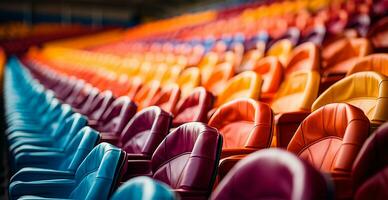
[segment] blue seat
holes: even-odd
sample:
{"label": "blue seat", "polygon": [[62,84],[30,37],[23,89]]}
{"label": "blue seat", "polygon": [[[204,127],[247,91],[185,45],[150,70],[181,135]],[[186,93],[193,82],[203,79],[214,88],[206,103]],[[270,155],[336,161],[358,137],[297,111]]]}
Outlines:
{"label": "blue seat", "polygon": [[[101,143],[92,150],[87,156],[77,169],[74,175],[64,178],[33,181],[13,181],[9,187],[9,199],[15,199],[20,198],[39,199],[87,199],[91,200],[96,199],[108,199],[119,179],[121,170],[124,166],[126,160],[125,153],[116,147],[107,143]],[[26,196],[24,195],[34,195],[32,196]]]}
{"label": "blue seat", "polygon": [[178,199],[176,195],[171,188],[167,185],[163,183],[144,176],[136,177],[126,182],[116,190],[111,199],[112,200],[121,200],[125,199],[136,200],[173,200]]}
{"label": "blue seat", "polygon": [[65,176],[74,175],[75,171],[88,154],[96,145],[99,141],[100,138],[99,133],[89,127],[84,127],[75,135],[63,151],[52,151],[32,152],[26,153],[28,152],[21,153],[15,158],[16,166],[20,169],[11,179],[11,181],[30,181],[44,179],[62,178]]}

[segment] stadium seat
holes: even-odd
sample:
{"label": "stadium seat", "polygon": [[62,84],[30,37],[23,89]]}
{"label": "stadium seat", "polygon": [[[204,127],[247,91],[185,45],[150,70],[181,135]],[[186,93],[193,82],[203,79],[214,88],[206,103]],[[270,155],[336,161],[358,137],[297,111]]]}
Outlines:
{"label": "stadium seat", "polygon": [[176,127],[185,123],[190,122],[207,122],[207,115],[208,111],[212,108],[213,102],[213,95],[204,88],[202,87],[198,87],[193,90],[191,94],[185,98],[181,99],[177,106],[176,110],[174,113],[175,116],[173,120],[173,126]]}
{"label": "stadium seat", "polygon": [[372,54],[370,55],[358,60],[352,68],[348,71],[347,76],[349,76],[355,73],[365,71],[373,71],[378,72],[386,76],[388,76],[388,68],[386,67],[388,64],[388,54]]}
{"label": "stadium seat", "polygon": [[105,91],[100,93],[90,102],[85,102],[86,106],[82,108],[86,108],[79,113],[85,114],[88,118],[89,123],[93,124],[97,124],[98,119],[99,121],[105,111],[110,105],[114,100],[114,99],[113,95],[111,91]]}
{"label": "stadium seat", "polygon": [[158,106],[167,112],[173,113],[176,108],[177,105],[181,95],[181,91],[178,85],[176,84],[170,84],[168,85],[163,87],[159,93],[153,97],[150,104],[156,106]]}
{"label": "stadium seat", "polygon": [[128,123],[120,135],[102,135],[102,141],[108,142],[117,146],[121,148],[126,152],[129,159],[150,159],[153,153],[162,140],[163,140],[168,133],[171,126],[172,119],[172,115],[164,111],[156,106],[152,106],[142,110],[135,115]]}
{"label": "stadium seat", "polygon": [[380,127],[367,139],[359,153],[355,162],[353,166],[352,174],[353,180],[353,189],[356,199],[365,199],[368,197],[379,197],[388,196],[386,190],[376,189],[381,186],[374,185],[380,181],[379,179],[384,177],[386,173],[388,165],[388,160],[385,155],[387,155],[388,133],[388,124],[386,123]]}
{"label": "stadium seat", "polygon": [[179,77],[176,82],[178,84],[181,89],[181,95],[182,97],[186,97],[191,93],[193,89],[201,84],[201,74],[199,69],[195,67],[190,67],[192,68],[188,68],[181,72],[180,76]]}
{"label": "stadium seat", "polygon": [[115,187],[119,178],[120,173],[125,163],[125,153],[119,149],[107,143],[101,143],[92,150],[76,170],[73,177],[65,179],[54,179],[34,181],[15,181],[10,184],[9,189],[9,196],[11,199],[24,198],[22,197],[33,199],[62,199],[71,198],[94,199],[107,199],[110,195]]}
{"label": "stadium seat", "polygon": [[209,78],[203,83],[204,88],[206,89],[216,96],[221,92],[227,83],[228,80],[233,76],[234,72],[233,65],[227,62],[225,62],[215,66],[210,72]]}
{"label": "stadium seat", "polygon": [[387,18],[386,16],[382,18],[371,27],[369,31],[367,36],[371,41],[373,45],[378,52],[385,52],[385,54],[388,47],[388,46],[386,38],[387,34],[388,30],[387,32],[388,16]]}
{"label": "stadium seat", "polygon": [[144,84],[136,94],[134,98],[135,103],[138,105],[138,110],[142,110],[142,109],[151,105],[152,98],[159,93],[161,89],[160,84],[160,83],[156,81],[152,81],[147,84]]}
{"label": "stadium seat", "polygon": [[323,172],[329,173],[332,177],[335,185],[336,198],[348,198],[352,196],[351,179],[352,166],[363,144],[369,135],[369,128],[370,124],[368,119],[362,110],[349,104],[341,103],[335,103],[326,105],[311,113],[301,124],[288,145],[287,150],[295,154],[299,157],[309,162],[315,167]]}
{"label": "stadium seat", "polygon": [[251,98],[257,100],[260,96],[260,91],[262,83],[262,79],[261,76],[256,73],[252,71],[246,71],[235,76],[229,80],[223,89],[219,94],[214,105],[215,109],[225,103],[238,98]]}
{"label": "stadium seat", "polygon": [[286,65],[285,66],[285,72],[286,76],[294,72],[299,71],[307,70],[312,71],[320,71],[320,60],[319,49],[314,43],[308,42],[305,43],[301,44],[295,48],[294,48],[290,54]]}
{"label": "stadium seat", "polygon": [[183,199],[204,199],[209,196],[214,182],[222,146],[222,137],[215,128],[210,127],[205,124],[197,122],[191,122],[180,126],[169,134],[165,138],[155,151],[150,161],[144,161],[129,160],[127,174],[134,176],[145,175],[151,176],[152,178],[163,182],[170,186]]}
{"label": "stadium seat", "polygon": [[294,155],[285,151],[277,149],[261,150],[250,155],[238,162],[221,182],[209,198],[213,200],[246,199],[299,199],[303,200],[324,199],[328,199],[332,198],[330,182],[317,170],[308,163],[301,160]]}
{"label": "stadium seat", "polygon": [[169,186],[161,182],[152,179],[148,177],[136,177],[126,182],[116,190],[111,199],[114,200],[130,199],[133,200],[173,200],[178,199],[177,195],[172,191]]}
{"label": "stadium seat", "polygon": [[318,97],[312,106],[312,112],[323,106],[327,104],[338,102],[342,102],[351,104],[359,108],[364,111],[364,112],[371,122],[372,130],[384,122],[388,121],[388,113],[384,112],[386,109],[388,104],[388,100],[386,92],[387,88],[388,80],[385,76],[375,72],[361,72],[349,76],[337,82],[330,87],[322,94]]}
{"label": "stadium seat", "polygon": [[288,60],[293,48],[292,42],[291,41],[286,39],[282,39],[273,44],[268,50],[266,55],[269,56],[273,56],[277,57],[283,66],[286,67],[287,61]]}

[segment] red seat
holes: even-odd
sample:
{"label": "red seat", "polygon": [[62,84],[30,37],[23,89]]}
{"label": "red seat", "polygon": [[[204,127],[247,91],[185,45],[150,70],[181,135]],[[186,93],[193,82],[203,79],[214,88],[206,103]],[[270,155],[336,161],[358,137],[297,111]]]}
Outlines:
{"label": "red seat", "polygon": [[318,169],[324,172],[330,173],[333,178],[336,188],[336,198],[351,197],[351,176],[352,166],[358,153],[369,134],[369,120],[365,115],[362,110],[349,104],[341,103],[335,103],[324,106],[310,114],[301,124],[288,145],[287,150],[294,153],[301,158],[309,162]]}
{"label": "red seat", "polygon": [[207,113],[212,107],[214,100],[214,96],[203,87],[196,87],[190,95],[183,99],[178,104],[176,111],[174,112],[175,116],[173,122],[174,127],[181,125],[188,122],[207,122]]}
{"label": "red seat", "polygon": [[150,104],[153,105],[161,107],[164,110],[168,112],[173,113],[179,100],[181,93],[181,91],[178,85],[174,84],[173,84],[163,87],[159,93],[153,97]]}

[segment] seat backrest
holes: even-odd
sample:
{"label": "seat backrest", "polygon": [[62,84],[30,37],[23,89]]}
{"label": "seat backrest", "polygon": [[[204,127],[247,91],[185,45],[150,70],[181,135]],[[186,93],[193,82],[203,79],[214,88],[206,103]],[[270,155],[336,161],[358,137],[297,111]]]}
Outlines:
{"label": "seat backrest", "polygon": [[292,51],[293,46],[291,41],[287,39],[282,39],[273,44],[268,50],[267,52],[267,56],[273,56],[277,57],[284,67],[287,63],[288,58],[290,55]]}
{"label": "seat backrest", "polygon": [[362,146],[362,145],[369,135],[369,121],[363,112],[358,108],[348,104],[342,103],[336,103],[334,104],[325,105],[312,113],[302,122],[288,145],[287,150],[294,153],[301,158],[308,161],[319,170],[330,173],[344,174],[349,176],[354,162],[358,153]]}
{"label": "seat backrest", "polygon": [[66,98],[64,102],[65,102],[71,105],[77,98],[78,97],[85,86],[85,82],[82,80],[78,79],[76,82],[74,87],[72,91],[69,95],[67,98],[66,96]]}
{"label": "seat backrest", "polygon": [[69,198],[84,199],[108,199],[113,187],[115,187],[116,182],[122,168],[125,157],[125,153],[116,147],[110,144],[106,143],[102,143],[93,148],[93,149],[86,157],[77,169],[74,177],[76,182],[76,186],[75,187],[69,196]]}
{"label": "seat backrest", "polygon": [[135,115],[137,108],[136,104],[130,100],[128,96],[123,96],[114,100],[112,103],[106,110],[103,114],[100,121],[102,125],[98,127],[98,130],[102,132],[107,132],[117,134],[121,133],[125,126],[131,118]]}
{"label": "seat backrest", "polygon": [[268,56],[266,57],[261,59],[256,63],[252,69],[252,71],[256,72],[256,73],[260,74],[263,80],[263,84],[261,90],[262,93],[275,93],[278,89],[282,81],[283,77],[283,70],[284,70],[282,65],[276,57],[272,56]]}
{"label": "seat backrest", "polygon": [[255,100],[247,98],[240,98],[227,103],[218,108],[209,121],[209,126],[216,128],[224,138],[223,149],[234,148],[255,148],[259,149],[269,147],[272,137],[273,115],[271,108],[267,104],[261,103]]}
{"label": "seat backrest", "polygon": [[112,92],[107,90],[107,91],[102,92],[95,98],[90,106],[89,113],[87,114],[89,119],[94,120],[100,120],[102,116],[105,111],[110,105],[114,100],[114,98]]}
{"label": "seat backrest", "polygon": [[388,159],[386,155],[388,155],[388,123],[385,123],[376,130],[367,140],[364,144],[358,155],[356,160],[353,166],[352,174],[353,180],[353,187],[355,191],[366,181],[388,166]]}
{"label": "seat backrest", "polygon": [[291,55],[290,55],[286,65],[285,71],[285,75],[287,76],[294,72],[304,70],[314,71],[318,71],[319,73],[320,67],[320,59],[319,50],[317,46],[313,43],[311,42],[308,42],[301,44],[292,50]]}
{"label": "seat backrest", "polygon": [[151,101],[151,105],[159,106],[159,107],[168,112],[173,113],[180,98],[181,92],[181,91],[178,85],[176,84],[171,84],[162,88],[162,89],[157,95],[153,97]]}
{"label": "seat backrest", "polygon": [[122,148],[126,153],[131,154],[142,154],[148,156],[152,155],[156,148],[165,137],[168,133],[171,126],[172,119],[172,115],[164,111],[160,108],[156,106],[152,106],[142,110],[135,115],[127,125],[121,134],[118,146]]}
{"label": "seat backrest", "polygon": [[[93,87],[90,84],[91,89],[89,91],[87,88],[88,86],[85,87],[86,91],[85,91],[87,98],[82,103],[82,99],[75,101],[79,102],[78,106],[80,109],[80,113],[85,115],[90,113],[91,111],[91,106],[93,105],[94,101],[98,96],[99,95],[99,91],[97,88]],[[74,106],[77,107],[77,105]]]}
{"label": "seat backrest", "polygon": [[194,88],[200,85],[201,81],[201,74],[199,68],[195,67],[190,67],[181,72],[176,82],[179,86],[181,89],[182,93],[182,97],[185,97],[191,93]]}
{"label": "seat backrest", "polygon": [[78,113],[74,113],[61,122],[60,123],[53,134],[53,138],[54,138],[56,142],[53,145],[64,149],[75,134],[87,124],[87,120],[85,117]]}
{"label": "seat backrest", "polygon": [[94,130],[89,127],[84,127],[75,134],[72,134],[72,136],[71,140],[67,145],[65,150],[66,156],[62,162],[59,167],[59,170],[73,171],[75,172],[78,167],[87,155],[96,145],[99,142],[100,136],[98,132]]}
{"label": "seat backrest", "polygon": [[320,79],[319,73],[315,71],[299,71],[288,75],[282,83],[275,96],[271,103],[271,107],[276,114],[281,113],[299,111],[310,111],[311,106],[318,95],[318,91],[319,87]]}
{"label": "seat backrest", "polygon": [[222,137],[217,130],[202,123],[196,122],[191,122],[180,126],[169,134],[165,138],[155,151],[152,157],[152,166],[153,178],[165,183],[174,189],[183,189],[189,191],[205,191],[210,192],[214,182],[222,146]]}
{"label": "seat backrest", "polygon": [[223,88],[227,82],[233,75],[234,72],[232,63],[225,62],[215,66],[210,73],[209,77],[203,84],[204,87],[209,91],[216,95],[221,92]]}
{"label": "seat backrest", "polygon": [[355,73],[365,71],[373,71],[378,72],[386,76],[388,76],[388,54],[384,54],[380,53],[382,54],[373,54],[365,57],[357,61],[353,67],[348,71],[347,76],[349,76]]}
{"label": "seat backrest", "polygon": [[158,81],[152,81],[147,84],[144,84],[141,88],[136,94],[134,100],[137,104],[139,109],[140,110],[146,107],[150,106],[152,98],[159,93],[161,89],[160,84]]}
{"label": "seat backrest", "polygon": [[359,187],[354,196],[355,200],[376,199],[388,199],[388,193],[386,189],[388,186],[386,181],[384,181],[388,179],[388,167],[385,167],[384,169],[380,171],[372,177],[370,178],[363,184]]}
{"label": "seat backrest", "polygon": [[133,200],[173,200],[178,199],[177,195],[173,192],[169,186],[161,182],[151,179],[153,178],[142,176],[140,177],[136,177],[131,179],[118,188],[114,194],[111,199],[114,200],[130,199]]}
{"label": "seat backrest", "polygon": [[189,122],[197,121],[202,122],[207,122],[207,113],[212,107],[214,99],[213,95],[204,88],[202,87],[198,87],[193,90],[191,94],[185,98],[180,100],[177,107],[175,113],[174,111],[175,116],[173,120],[173,125],[178,126],[184,123]]}
{"label": "seat backrest", "polygon": [[245,71],[235,76],[228,81],[226,85],[217,97],[214,107],[218,107],[225,103],[238,98],[247,98],[258,99],[260,95],[261,85],[262,87],[262,81],[263,83],[261,76],[255,72],[251,71]]}
{"label": "seat backrest", "polygon": [[374,72],[360,72],[344,78],[334,84],[318,97],[312,106],[312,111],[316,110],[322,106],[331,103],[335,103],[342,102],[351,104],[363,110],[364,112],[372,123],[382,123],[388,120],[388,113],[384,111],[388,109],[388,78],[378,73]]}
{"label": "seat backrest", "polygon": [[289,152],[278,149],[264,149],[251,154],[237,163],[221,182],[212,194],[210,199],[215,200],[250,199],[288,199],[297,200],[330,199],[330,184],[320,172],[310,165]]}
{"label": "seat backrest", "polygon": [[388,30],[387,26],[388,22],[388,17],[385,16],[375,23],[374,24],[370,29],[367,36],[371,41],[372,42],[374,47],[384,49],[388,47],[388,45],[385,38],[388,34]]}

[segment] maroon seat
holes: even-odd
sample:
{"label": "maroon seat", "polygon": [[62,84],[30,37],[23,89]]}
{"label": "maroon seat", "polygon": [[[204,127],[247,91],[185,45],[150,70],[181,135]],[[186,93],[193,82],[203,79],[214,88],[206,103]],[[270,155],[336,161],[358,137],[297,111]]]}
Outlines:
{"label": "maroon seat", "polygon": [[81,79],[77,79],[77,80],[74,87],[72,91],[69,95],[69,96],[64,99],[64,102],[70,105],[74,104],[73,103],[77,98],[78,97],[85,86],[85,81]]}
{"label": "maroon seat", "polygon": [[133,102],[131,101],[129,97],[125,96],[122,96],[113,101],[103,114],[100,120],[97,121],[96,124],[92,125],[92,127],[99,131],[103,134],[107,133],[108,134],[114,134],[112,135],[120,134],[123,130],[126,125],[130,120],[136,113],[137,109],[137,105]]}
{"label": "maroon seat", "polygon": [[379,199],[383,200],[384,199],[388,199],[388,190],[387,192],[388,184],[387,182],[388,178],[388,167],[385,167],[385,168],[370,178],[363,184],[358,189],[354,197],[355,200],[362,200]]}
{"label": "maroon seat", "polygon": [[112,136],[102,135],[102,140],[109,142],[117,146],[122,148],[127,154],[129,159],[145,159],[149,160],[157,147],[165,137],[168,133],[171,126],[172,120],[172,115],[169,113],[164,111],[160,108],[156,106],[152,106],[146,108],[135,114],[135,115],[130,121],[124,129],[120,135]]}
{"label": "maroon seat", "polygon": [[331,195],[330,186],[324,176],[313,167],[306,162],[300,159],[291,153],[278,149],[265,149],[252,154],[237,163],[221,182],[213,193],[210,199],[217,200],[252,199],[295,199],[302,200],[329,199]]}
{"label": "maroon seat", "polygon": [[185,123],[190,122],[202,122],[207,123],[207,115],[208,111],[212,108],[214,100],[214,96],[203,87],[196,87],[193,91],[189,96],[181,100],[177,107],[176,111],[174,112],[175,116],[173,122],[173,126],[176,127]]}
{"label": "maroon seat", "polygon": [[[169,134],[165,138],[155,151],[150,161],[148,161],[148,172],[145,172],[144,161],[129,161],[127,173],[131,174],[140,175],[136,170],[143,169],[143,174],[147,174],[152,177],[167,184],[184,199],[206,199],[210,193],[214,183],[215,178],[220,155],[222,146],[222,137],[217,130],[203,123],[197,122],[191,122],[180,126]],[[139,165],[143,165],[141,168]]]}
{"label": "maroon seat", "polygon": [[77,80],[74,76],[68,77],[64,76],[65,79],[62,83],[61,81],[61,86],[58,86],[54,91],[56,95],[57,98],[63,101],[71,94],[77,82]]}
{"label": "maroon seat", "polygon": [[113,96],[112,92],[107,90],[107,91],[102,92],[97,95],[90,104],[87,104],[87,101],[85,106],[90,107],[86,110],[88,111],[84,114],[88,117],[88,120],[89,124],[94,125],[96,124],[96,121],[100,120],[100,119],[105,111],[110,105],[114,100],[114,96]]}
{"label": "maroon seat", "polygon": [[[388,155],[388,123],[386,123],[379,128],[367,139],[358,155],[356,160],[353,166],[352,174],[353,180],[353,191],[357,193],[363,193],[363,197],[365,192],[371,192],[370,195],[374,195],[371,193],[377,192],[382,193],[381,195],[385,194],[385,197],[388,197],[388,191],[385,189],[382,191],[371,189],[365,189],[375,184],[384,179],[383,177],[386,177],[385,180],[388,180]],[[386,181],[383,187],[387,188],[388,186]],[[370,199],[376,199],[370,196],[369,200]],[[376,175],[380,173],[380,177]],[[356,197],[360,195],[356,195]]]}
{"label": "maroon seat", "polygon": [[91,85],[92,84],[86,84],[84,88],[80,93],[72,105],[74,110],[84,115],[89,111],[90,107],[94,100],[99,94],[99,90]]}

